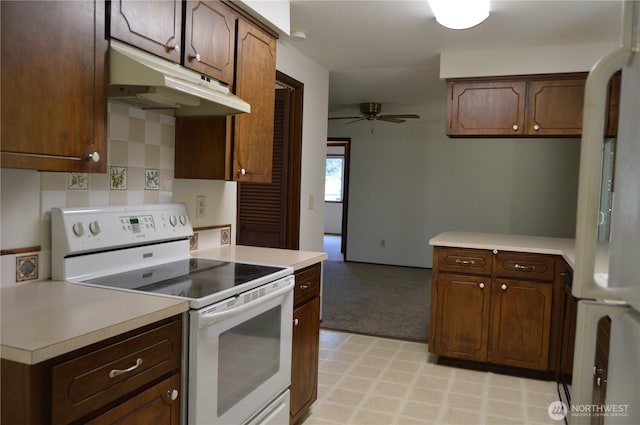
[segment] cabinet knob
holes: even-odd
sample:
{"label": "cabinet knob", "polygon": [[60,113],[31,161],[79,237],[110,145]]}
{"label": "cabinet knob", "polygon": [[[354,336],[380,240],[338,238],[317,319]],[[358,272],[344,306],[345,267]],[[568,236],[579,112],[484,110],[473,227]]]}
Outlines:
{"label": "cabinet knob", "polygon": [[177,44],[175,44],[171,46],[168,46],[169,51],[173,51],[177,53],[181,52],[180,51],[180,46]]}
{"label": "cabinet knob", "polygon": [[513,124],[512,127],[513,130],[516,131],[520,128],[519,127],[518,124]]}
{"label": "cabinet knob", "polygon": [[501,287],[502,290],[506,290],[507,289],[507,285],[506,284],[502,284]]}
{"label": "cabinet knob", "polygon": [[299,324],[299,319],[295,318],[293,320],[293,325],[296,326]]}
{"label": "cabinet knob", "polygon": [[198,54],[200,53],[195,53],[195,54],[191,56],[191,58],[193,61],[200,62],[201,58],[202,57]]}
{"label": "cabinet knob", "polygon": [[540,130],[540,126],[537,124],[536,123],[533,127],[533,128],[535,131],[539,131]]}
{"label": "cabinet knob", "polygon": [[168,390],[167,393],[167,397],[171,399],[171,400],[175,400],[177,399],[179,394],[178,390],[174,389],[172,390]]}
{"label": "cabinet knob", "polygon": [[481,288],[479,289],[484,289],[485,285],[482,281],[478,286]]}
{"label": "cabinet knob", "polygon": [[499,250],[495,249],[492,251],[494,255],[497,255],[498,253],[498,251]]}
{"label": "cabinet knob", "polygon": [[241,168],[238,173],[243,176],[246,174],[246,169],[242,168]]}
{"label": "cabinet knob", "polygon": [[100,156],[98,152],[94,152],[87,155],[87,160],[98,163],[100,159]]}

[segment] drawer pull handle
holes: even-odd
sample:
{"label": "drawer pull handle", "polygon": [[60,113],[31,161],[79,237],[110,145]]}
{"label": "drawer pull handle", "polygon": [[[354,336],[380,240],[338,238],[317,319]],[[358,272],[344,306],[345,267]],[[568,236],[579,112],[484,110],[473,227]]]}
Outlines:
{"label": "drawer pull handle", "polygon": [[515,263],[514,267],[516,270],[527,271],[535,271],[536,267],[534,266],[527,266]]}
{"label": "drawer pull handle", "polygon": [[300,289],[304,290],[308,289],[312,286],[311,283],[305,283],[300,285]]}
{"label": "drawer pull handle", "polygon": [[474,265],[475,263],[475,261],[473,260],[466,260],[456,259],[455,262],[456,264],[461,265]]}
{"label": "drawer pull handle", "polygon": [[141,365],[142,365],[143,361],[140,357],[136,361],[136,363],[132,366],[126,369],[118,370],[120,369],[114,369],[110,371],[109,376],[111,378],[113,378],[123,374],[131,372],[136,369]]}

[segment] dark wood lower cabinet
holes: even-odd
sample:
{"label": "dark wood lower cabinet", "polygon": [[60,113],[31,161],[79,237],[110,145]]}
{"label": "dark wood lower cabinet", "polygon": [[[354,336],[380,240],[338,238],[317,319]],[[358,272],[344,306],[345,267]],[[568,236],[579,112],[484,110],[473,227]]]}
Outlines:
{"label": "dark wood lower cabinet", "polygon": [[155,424],[178,425],[180,420],[180,373],[182,349],[182,319],[179,315],[33,365],[24,364],[2,359],[1,379],[2,407],[0,423],[5,424],[65,424],[69,423],[122,424]]}
{"label": "dark wood lower cabinet", "polygon": [[549,352],[549,340],[552,296],[552,284],[537,283],[499,279],[494,284],[492,290],[493,305],[492,310],[491,352],[489,356],[489,361],[503,365],[541,370],[546,370],[548,366]]}
{"label": "dark wood lower cabinet", "polygon": [[[606,404],[606,394],[608,375],[609,351],[610,345],[611,319],[608,317],[603,317],[598,323],[596,338],[596,344],[594,364],[594,371],[592,395],[592,404],[596,406],[602,406]],[[605,416],[597,415],[591,416],[591,425],[603,425]]]}
{"label": "dark wood lower cabinet", "polygon": [[[499,370],[510,368],[523,373],[553,375],[558,367],[559,355],[553,354],[553,350],[558,350],[561,333],[562,297],[553,294],[562,295],[562,284],[554,256],[460,248],[435,247],[431,299],[432,299],[429,350],[439,356],[441,361],[459,364],[463,361],[475,367],[484,366]],[[554,317],[558,319],[558,329],[551,325]]]}
{"label": "dark wood lower cabinet", "polygon": [[319,263],[295,272],[296,283],[294,294],[292,357],[292,366],[290,408],[290,424],[294,424],[307,415],[311,406],[317,399],[319,349],[319,329],[321,264]]}
{"label": "dark wood lower cabinet", "polygon": [[86,424],[91,425],[109,425],[113,424],[124,425],[154,425],[158,424],[179,425],[180,421],[180,400],[178,396],[180,387],[180,374],[176,374],[159,383],[90,421]]}

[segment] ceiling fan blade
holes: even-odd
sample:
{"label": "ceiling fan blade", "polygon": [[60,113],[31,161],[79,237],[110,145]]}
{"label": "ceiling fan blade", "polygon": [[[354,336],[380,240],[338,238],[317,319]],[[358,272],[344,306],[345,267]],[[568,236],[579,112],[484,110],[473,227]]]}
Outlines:
{"label": "ceiling fan blade", "polygon": [[419,115],[413,114],[392,114],[388,115],[383,115],[378,117],[381,118],[397,118],[401,119],[416,118],[420,118]]}
{"label": "ceiling fan blade", "polygon": [[405,122],[405,120],[396,118],[397,117],[391,116],[381,116],[377,118],[377,120],[395,123],[401,123]]}
{"label": "ceiling fan blade", "polygon": [[367,118],[359,117],[355,117],[353,118],[358,118],[354,120],[346,123],[347,124],[349,124],[364,120]]}
{"label": "ceiling fan blade", "polygon": [[350,116],[346,117],[330,117],[327,119],[331,120],[346,119],[362,119],[362,117],[360,116]]}

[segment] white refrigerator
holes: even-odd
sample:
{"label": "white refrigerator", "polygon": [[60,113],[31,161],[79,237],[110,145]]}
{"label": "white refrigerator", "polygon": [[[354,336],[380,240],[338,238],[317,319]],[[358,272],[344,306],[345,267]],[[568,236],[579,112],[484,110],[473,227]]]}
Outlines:
{"label": "white refrigerator", "polygon": [[[604,57],[594,66],[588,77],[585,92],[584,121],[581,149],[576,236],[576,259],[572,292],[575,297],[579,298],[571,394],[571,406],[566,406],[569,424],[591,424],[593,419],[599,419],[606,424],[640,424],[640,23],[640,1],[625,0],[622,6],[620,47]],[[601,182],[603,169],[605,104],[607,84],[611,76],[622,68],[620,111],[615,155],[614,186],[611,214],[611,225],[608,243],[598,242],[598,224],[601,220],[600,213]],[[600,319],[607,316],[611,319],[607,382],[597,379],[599,371],[595,364],[597,326]],[[605,404],[593,405],[594,387],[605,386]]]}

